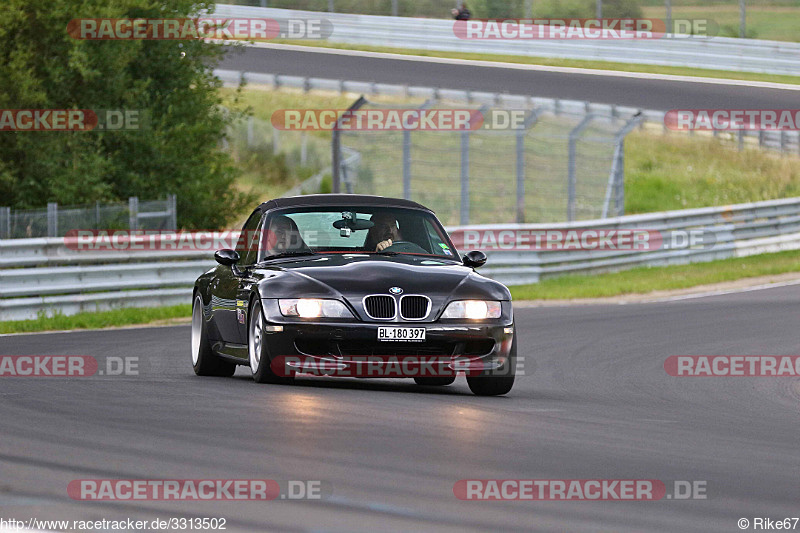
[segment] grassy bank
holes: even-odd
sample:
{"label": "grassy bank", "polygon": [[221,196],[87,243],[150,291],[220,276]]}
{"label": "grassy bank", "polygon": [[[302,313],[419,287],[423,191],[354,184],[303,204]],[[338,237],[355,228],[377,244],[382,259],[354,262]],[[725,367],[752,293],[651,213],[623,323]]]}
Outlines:
{"label": "grassy bank", "polygon": [[752,148],[738,152],[729,144],[723,144],[713,138],[690,137],[683,134],[664,135],[639,131],[629,135],[626,140],[625,188],[626,196],[625,206],[627,214],[731,204],[800,196],[800,158]]}
{"label": "grassy bank", "polygon": [[734,258],[694,264],[659,267],[644,267],[613,273],[593,275],[570,275],[544,280],[537,284],[511,287],[512,296],[516,300],[595,298],[635,294],[645,294],[655,291],[681,289],[746,278],[779,274],[800,271],[800,251],[788,251],[776,253],[756,255],[743,258]]}
{"label": "grassy bank", "polygon": [[[754,5],[750,2],[746,9],[746,36],[750,38],[796,42],[800,41],[800,7],[794,6]],[[672,12],[673,19],[706,19],[714,21],[719,27],[720,31],[719,35],[726,37],[739,37],[739,31],[740,13],[738,5],[677,5],[673,3]],[[663,0],[659,6],[643,7],[643,15],[647,18],[665,18],[666,13]]]}
{"label": "grassy bank", "polygon": [[[191,317],[191,304],[173,306],[146,308],[126,308],[97,312],[86,312],[68,316],[61,314],[49,315],[41,314],[38,318],[31,320],[0,322],[0,334],[83,329],[93,329],[165,322]],[[190,290],[186,293],[190,295]]]}

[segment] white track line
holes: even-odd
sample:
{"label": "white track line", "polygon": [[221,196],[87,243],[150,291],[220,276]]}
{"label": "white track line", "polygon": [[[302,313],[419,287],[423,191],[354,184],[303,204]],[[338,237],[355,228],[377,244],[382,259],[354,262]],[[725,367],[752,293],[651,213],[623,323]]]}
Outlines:
{"label": "white track line", "polygon": [[697,298],[701,298],[740,293],[791,286],[800,284],[800,279],[783,282],[770,283],[734,289],[726,289],[689,294],[650,300],[643,300],[635,302],[620,302],[625,304],[636,303],[657,303],[678,301]]}
{"label": "white track line", "polygon": [[441,64],[449,64],[519,70],[554,72],[612,77],[642,79],[730,86],[742,86],[794,91],[800,91],[800,85],[755,81],[648,73],[630,72],[610,70],[578,68],[502,62],[411,55],[319,47],[268,43],[247,43],[249,47],[295,51],[309,53],[377,58]]}

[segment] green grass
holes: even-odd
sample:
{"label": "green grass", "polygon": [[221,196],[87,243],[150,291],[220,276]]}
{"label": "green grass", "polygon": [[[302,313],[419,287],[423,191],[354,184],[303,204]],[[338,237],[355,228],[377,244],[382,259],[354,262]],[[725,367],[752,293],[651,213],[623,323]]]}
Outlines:
{"label": "green grass", "polygon": [[591,275],[570,275],[544,280],[536,284],[510,287],[513,299],[519,300],[594,298],[634,294],[644,294],[659,290],[674,290],[752,277],[772,275],[800,271],[800,251],[787,251],[740,258],[734,258],[694,264],[659,267],[642,267],[614,273]]}
{"label": "green grass", "polygon": [[67,316],[59,313],[46,315],[42,312],[37,319],[29,320],[0,322],[0,334],[13,333],[30,333],[34,332],[115,327],[139,324],[147,324],[157,322],[191,317],[191,304],[173,306],[145,308],[124,308],[107,311],[93,312],[85,312]]}
{"label": "green grass", "polygon": [[[746,5],[746,32],[748,38],[800,42],[800,6],[764,6]],[[739,37],[739,20],[740,14],[738,5],[700,5],[678,6],[673,5],[672,14],[673,19],[709,19],[717,23],[720,28],[719,36],[730,37]],[[647,18],[664,18],[666,14],[663,1],[660,6],[643,7],[643,15]]]}
{"label": "green grass", "polygon": [[277,40],[269,41],[275,43],[319,47],[391,53],[406,55],[514,63],[549,66],[621,71],[624,72],[647,73],[754,81],[794,84],[800,84],[800,76],[778,75],[694,68],[598,61],[505,55],[459,52],[433,51],[337,43],[325,41]]}
{"label": "green grass", "polygon": [[731,204],[800,196],[800,158],[748,147],[740,152],[712,137],[690,136],[683,134],[666,135],[637,131],[626,139],[625,191],[626,195],[625,207],[628,214]]}

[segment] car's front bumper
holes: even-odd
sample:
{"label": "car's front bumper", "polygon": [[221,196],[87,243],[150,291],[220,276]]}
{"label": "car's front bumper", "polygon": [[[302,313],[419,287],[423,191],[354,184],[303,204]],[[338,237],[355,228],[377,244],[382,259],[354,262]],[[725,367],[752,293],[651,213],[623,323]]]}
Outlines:
{"label": "car's front bumper", "polygon": [[[291,319],[280,315],[276,300],[264,299],[263,304],[267,326],[265,330],[265,344],[274,370],[279,373],[299,372],[321,375],[363,377],[429,377],[454,375],[460,371],[468,375],[506,375],[516,362],[512,354],[514,327],[510,309],[499,319],[483,322],[392,322],[328,321]],[[378,328],[387,326],[425,327],[426,340],[420,342],[378,341]]]}

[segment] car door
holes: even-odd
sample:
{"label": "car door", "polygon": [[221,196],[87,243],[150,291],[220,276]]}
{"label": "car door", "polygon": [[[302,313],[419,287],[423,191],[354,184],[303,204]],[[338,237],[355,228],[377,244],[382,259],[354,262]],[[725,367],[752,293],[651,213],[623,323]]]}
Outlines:
{"label": "car door", "polygon": [[249,314],[249,301],[253,285],[258,282],[253,275],[253,265],[258,261],[260,249],[263,245],[262,238],[264,217],[260,217],[258,225],[253,230],[249,230],[247,238],[249,244],[241,255],[240,267],[241,275],[237,280],[237,291],[236,295],[237,315],[237,324],[236,322],[238,343],[247,344],[247,333]]}
{"label": "car door", "polygon": [[218,266],[214,282],[211,286],[212,314],[222,341],[226,343],[239,344],[244,344],[239,328],[239,324],[243,317],[242,306],[237,300],[239,290],[242,271],[246,266],[247,254],[251,251],[247,237],[254,234],[261,221],[262,213],[257,210],[248,219],[242,229],[242,233],[237,243],[236,250],[242,258],[236,266],[236,271],[241,275],[236,275],[233,268],[222,265]]}

